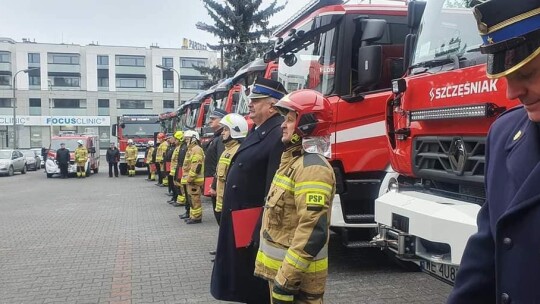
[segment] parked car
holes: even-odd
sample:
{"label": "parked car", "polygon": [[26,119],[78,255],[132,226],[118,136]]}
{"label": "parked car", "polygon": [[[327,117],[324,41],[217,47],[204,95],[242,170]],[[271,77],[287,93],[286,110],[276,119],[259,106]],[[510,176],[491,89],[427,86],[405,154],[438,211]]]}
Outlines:
{"label": "parked car", "polygon": [[27,170],[31,170],[36,171],[40,168],[41,164],[41,159],[37,152],[32,150],[21,150],[21,151],[26,159],[26,164]]}
{"label": "parked car", "polygon": [[[43,152],[45,148],[33,148],[29,150],[36,151],[40,159],[40,167],[43,168],[45,167],[45,161]],[[47,150],[46,149],[45,152],[45,156],[47,152]]]}
{"label": "parked car", "polygon": [[5,174],[9,176],[13,175],[17,171],[22,172],[20,173],[25,174],[27,169],[26,166],[26,159],[22,153],[18,150],[7,149],[5,150],[0,150],[0,174]]}

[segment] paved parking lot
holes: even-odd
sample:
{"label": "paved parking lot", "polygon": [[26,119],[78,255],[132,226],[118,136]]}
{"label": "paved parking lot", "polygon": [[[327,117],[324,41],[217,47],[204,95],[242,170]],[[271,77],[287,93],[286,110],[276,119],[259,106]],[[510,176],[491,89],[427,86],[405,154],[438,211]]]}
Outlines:
{"label": "paved parking lot", "polygon": [[[209,293],[209,283],[212,266],[208,252],[214,249],[218,227],[213,218],[209,202],[204,205],[203,223],[199,225],[186,225],[177,218],[184,208],[175,208],[164,202],[168,199],[164,189],[144,180],[145,176],[110,178],[103,171],[84,180],[73,178],[65,180],[55,178],[47,179],[42,170],[12,177],[0,177],[0,303],[218,303]],[[325,303],[443,303],[450,290],[449,286],[422,273],[408,273],[391,263],[377,250],[349,250],[342,247],[338,237],[333,234],[330,247],[330,272]]]}

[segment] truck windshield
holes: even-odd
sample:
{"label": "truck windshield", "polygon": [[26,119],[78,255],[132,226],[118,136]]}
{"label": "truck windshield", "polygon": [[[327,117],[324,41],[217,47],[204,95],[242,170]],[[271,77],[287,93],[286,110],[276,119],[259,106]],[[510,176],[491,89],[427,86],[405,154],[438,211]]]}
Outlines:
{"label": "truck windshield", "polygon": [[133,137],[131,138],[142,137],[152,137],[154,136],[154,132],[159,132],[160,130],[160,124],[156,123],[145,124],[137,123],[125,123],[125,127],[123,129],[123,135],[128,138]]}
{"label": "truck windshield", "polygon": [[309,44],[299,50],[292,56],[296,56],[296,62],[281,58],[278,69],[278,81],[284,84],[287,91],[290,92],[300,89],[314,89],[326,95],[332,94],[334,90],[335,60],[337,52],[337,30],[335,27],[324,32],[313,35],[307,42]]}
{"label": "truck windshield", "polygon": [[65,148],[71,151],[71,152],[75,151],[75,150],[78,146],[77,140],[80,140],[78,139],[73,139],[63,138],[59,139],[52,139],[51,145],[51,149],[54,151],[60,149],[61,142],[65,144]]}
{"label": "truck windshield", "polygon": [[477,25],[471,9],[467,6],[468,0],[431,0],[426,3],[425,10],[419,27],[417,43],[413,58],[412,67],[432,67],[449,63],[449,59],[465,60],[469,62],[473,62],[480,57],[484,57],[479,51],[479,46],[483,43],[477,31]]}

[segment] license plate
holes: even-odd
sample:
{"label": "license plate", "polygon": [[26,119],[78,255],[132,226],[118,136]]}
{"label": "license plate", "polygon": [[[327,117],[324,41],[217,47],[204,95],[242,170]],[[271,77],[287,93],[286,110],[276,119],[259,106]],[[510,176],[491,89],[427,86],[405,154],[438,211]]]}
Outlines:
{"label": "license plate", "polygon": [[423,260],[424,261],[420,261],[420,265],[423,271],[451,285],[454,285],[455,280],[458,269],[458,267],[453,265],[446,264]]}

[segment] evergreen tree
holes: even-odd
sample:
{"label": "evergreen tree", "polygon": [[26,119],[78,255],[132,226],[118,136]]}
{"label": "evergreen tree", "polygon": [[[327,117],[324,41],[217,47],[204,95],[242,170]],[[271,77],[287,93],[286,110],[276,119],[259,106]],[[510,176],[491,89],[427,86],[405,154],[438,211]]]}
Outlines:
{"label": "evergreen tree", "polygon": [[[208,45],[209,49],[220,51],[223,46],[224,62],[224,70],[223,77],[232,77],[238,69],[249,62],[261,57],[266,50],[272,46],[272,43],[267,41],[277,26],[269,26],[269,19],[276,13],[284,9],[285,5],[277,5],[277,0],[273,0],[267,8],[261,8],[262,0],[225,0],[221,1],[211,0],[202,0],[209,15],[214,22],[213,26],[203,22],[198,22],[195,26],[199,29],[210,33],[220,38],[221,43],[217,45]],[[196,67],[200,72],[215,78],[217,70],[218,72],[220,67]]]}

